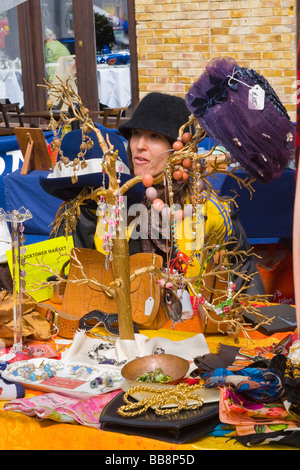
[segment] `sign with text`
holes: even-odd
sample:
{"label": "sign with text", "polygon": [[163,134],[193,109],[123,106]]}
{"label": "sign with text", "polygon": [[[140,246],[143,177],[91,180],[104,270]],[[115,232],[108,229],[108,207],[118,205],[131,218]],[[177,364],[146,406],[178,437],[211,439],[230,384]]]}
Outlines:
{"label": "sign with text", "polygon": [[[69,258],[69,254],[74,246],[73,237],[61,237],[55,238],[22,247],[20,257],[20,269],[22,272],[22,279],[24,279],[24,289],[35,301],[40,302],[47,300],[52,296],[53,286],[49,286],[43,287],[48,278],[60,274],[63,266]],[[12,250],[6,252],[7,259],[11,274],[13,277],[13,255]],[[19,292],[19,279],[16,279],[16,288]],[[15,270],[18,274],[18,269]]]}

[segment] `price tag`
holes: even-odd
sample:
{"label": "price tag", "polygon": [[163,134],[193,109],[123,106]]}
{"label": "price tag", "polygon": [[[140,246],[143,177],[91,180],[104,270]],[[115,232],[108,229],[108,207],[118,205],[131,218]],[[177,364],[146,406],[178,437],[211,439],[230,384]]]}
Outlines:
{"label": "price tag", "polygon": [[248,99],[248,108],[252,110],[263,110],[264,108],[265,96],[265,92],[259,85],[255,85],[249,90]]}
{"label": "price tag", "polygon": [[150,316],[152,312],[154,304],[154,298],[150,296],[145,302],[145,316]]}
{"label": "price tag", "polygon": [[150,316],[152,312],[154,304],[154,299],[152,296],[152,279],[153,273],[150,273],[150,294],[149,298],[145,301],[145,310],[144,312],[145,316]]}

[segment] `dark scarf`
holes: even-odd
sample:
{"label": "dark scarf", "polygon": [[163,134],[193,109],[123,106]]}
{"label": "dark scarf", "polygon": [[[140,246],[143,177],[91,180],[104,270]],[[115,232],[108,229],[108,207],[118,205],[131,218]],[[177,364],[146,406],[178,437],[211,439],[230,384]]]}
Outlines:
{"label": "dark scarf", "polygon": [[164,264],[166,265],[169,259],[175,257],[173,250],[173,245],[172,241],[170,237],[170,230],[163,230],[162,223],[162,218],[160,212],[157,217],[153,226],[153,220],[151,220],[151,213],[148,209],[148,215],[147,219],[142,219],[141,226],[142,233],[147,233],[148,237],[140,240],[141,252],[150,252],[158,254],[162,256],[164,260]]}

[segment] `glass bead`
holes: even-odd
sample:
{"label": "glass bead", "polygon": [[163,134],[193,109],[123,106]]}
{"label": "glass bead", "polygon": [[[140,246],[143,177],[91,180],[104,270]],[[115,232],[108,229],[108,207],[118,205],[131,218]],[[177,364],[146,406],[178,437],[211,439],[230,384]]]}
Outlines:
{"label": "glass bead", "polygon": [[146,190],[146,195],[148,199],[152,201],[157,198],[157,190],[153,187],[148,187]]}
{"label": "glass bead", "polygon": [[114,383],[113,378],[111,377],[107,377],[105,380],[105,385],[108,387],[112,387]]}
{"label": "glass bead", "polygon": [[97,379],[95,379],[90,382],[90,387],[93,389],[97,388],[99,385]]}

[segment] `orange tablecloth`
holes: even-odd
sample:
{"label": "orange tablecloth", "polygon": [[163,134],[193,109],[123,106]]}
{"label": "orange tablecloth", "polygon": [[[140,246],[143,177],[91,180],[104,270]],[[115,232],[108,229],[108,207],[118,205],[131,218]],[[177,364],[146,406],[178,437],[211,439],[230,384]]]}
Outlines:
{"label": "orange tablecloth", "polygon": [[[280,445],[265,445],[248,448],[236,442],[234,438],[205,436],[193,443],[178,445],[152,439],[109,432],[96,429],[81,425],[60,423],[50,420],[38,420],[20,413],[3,410],[4,401],[0,402],[0,450],[25,450],[29,449],[38,450],[132,450],[138,451],[149,450],[157,451],[161,450],[170,451],[223,450],[300,450],[292,447]],[[150,337],[157,336],[165,337],[175,341],[191,337],[200,331],[198,317],[194,316],[192,320],[179,324],[172,330],[169,321],[162,330],[154,331],[143,330],[143,334]],[[252,336],[254,342],[253,347],[271,345],[286,336],[288,333],[277,334],[267,337],[256,331]],[[211,352],[216,352],[219,343],[232,344],[232,339],[224,335],[207,335],[206,339]],[[36,395],[38,392],[26,389],[26,398]],[[247,344],[245,339],[241,338],[240,342],[241,346]]]}

